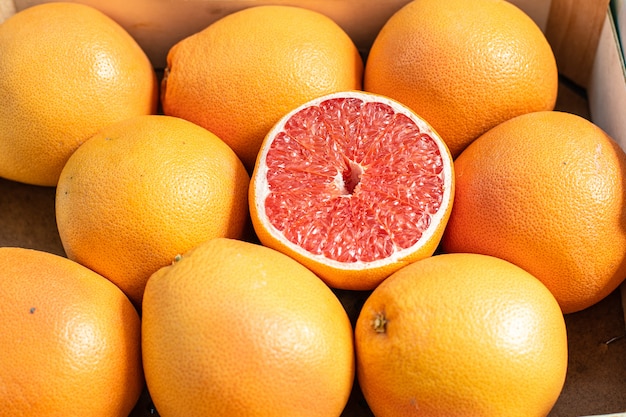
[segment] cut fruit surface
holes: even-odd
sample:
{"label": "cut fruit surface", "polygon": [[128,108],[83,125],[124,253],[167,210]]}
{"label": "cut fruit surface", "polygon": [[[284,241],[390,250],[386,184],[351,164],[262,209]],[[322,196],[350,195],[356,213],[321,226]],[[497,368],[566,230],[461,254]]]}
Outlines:
{"label": "cut fruit surface", "polygon": [[249,198],[253,223],[256,233],[263,244],[291,255],[315,272],[331,287],[362,290],[373,288],[390,274],[409,262],[432,255],[440,240],[450,212],[454,190],[453,165],[449,151],[437,133],[422,119],[400,103],[383,96],[357,91],[330,94],[308,102],[283,117],[268,134],[262,145],[253,174]]}

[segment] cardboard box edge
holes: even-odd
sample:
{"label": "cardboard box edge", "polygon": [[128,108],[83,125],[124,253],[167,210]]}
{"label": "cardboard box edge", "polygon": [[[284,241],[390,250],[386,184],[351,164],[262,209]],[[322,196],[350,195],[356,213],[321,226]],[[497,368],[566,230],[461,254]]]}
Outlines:
{"label": "cardboard box edge", "polygon": [[1,23],[9,17],[13,15],[16,11],[14,2],[10,0],[0,0],[0,23]]}
{"label": "cardboard box edge", "polygon": [[626,150],[626,120],[623,116],[626,112],[626,71],[611,11],[608,10],[599,40],[590,80],[587,90],[590,114],[593,122],[604,130]]}

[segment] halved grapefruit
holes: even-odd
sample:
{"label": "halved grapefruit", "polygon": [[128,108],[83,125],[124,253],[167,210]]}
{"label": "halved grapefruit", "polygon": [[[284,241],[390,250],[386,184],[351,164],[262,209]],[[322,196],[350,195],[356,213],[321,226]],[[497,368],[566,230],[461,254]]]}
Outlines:
{"label": "halved grapefruit", "polygon": [[252,222],[260,243],[291,256],[309,268],[332,288],[358,290],[373,289],[394,271],[409,263],[432,255],[438,246],[450,214],[454,191],[453,160],[444,142],[428,123],[402,104],[384,96],[358,91],[345,91],[331,94],[309,101],[284,116],[268,133],[261,147],[252,176],[249,199]]}

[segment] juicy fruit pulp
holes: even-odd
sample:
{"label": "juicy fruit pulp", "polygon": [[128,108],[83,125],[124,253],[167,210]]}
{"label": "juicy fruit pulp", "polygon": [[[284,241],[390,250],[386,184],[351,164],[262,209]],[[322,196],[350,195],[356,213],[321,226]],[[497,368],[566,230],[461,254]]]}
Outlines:
{"label": "juicy fruit pulp", "polygon": [[[386,258],[396,251],[410,247],[416,243],[430,224],[432,215],[438,211],[443,197],[443,173],[441,157],[437,144],[408,117],[397,113],[388,105],[376,102],[366,103],[359,99],[336,98],[302,110],[291,118],[268,151],[266,161],[269,168],[279,168],[268,173],[268,185],[271,191],[264,204],[273,227],[282,231],[287,239],[311,252],[342,262],[369,262]],[[425,162],[417,164],[407,162],[416,160]]]}
{"label": "juicy fruit pulp", "polygon": [[349,269],[366,268],[394,259],[400,259],[424,240],[429,240],[440,223],[452,191],[450,184],[452,177],[448,152],[428,125],[394,102],[380,96],[362,93],[338,93],[315,100],[291,113],[270,132],[255,171],[257,189],[252,199],[266,216],[273,233],[282,236],[286,244],[324,262]]}

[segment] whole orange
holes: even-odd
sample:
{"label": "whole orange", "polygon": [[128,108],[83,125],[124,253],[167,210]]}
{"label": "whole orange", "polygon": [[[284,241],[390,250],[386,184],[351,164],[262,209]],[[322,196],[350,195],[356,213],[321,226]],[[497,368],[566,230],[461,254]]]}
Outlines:
{"label": "whole orange", "polygon": [[515,265],[497,258],[475,254],[443,254],[421,260],[407,266],[392,275],[373,291],[364,304],[355,327],[358,381],[369,406],[377,417],[403,417],[412,416],[435,417],[471,416],[546,417],[563,388],[568,362],[568,349],[565,322],[558,304],[550,292],[540,281]]}
{"label": "whole orange", "polygon": [[230,148],[216,136],[193,123],[174,117],[159,115],[143,115],[110,125],[88,140],[70,157],[61,174],[56,192],[56,220],[61,241],[68,257],[98,272],[118,285],[136,305],[140,305],[146,281],[153,272],[170,263],[174,257],[213,237],[242,237],[248,222],[247,195],[249,177],[241,162]]}
{"label": "whole orange", "polygon": [[579,311],[599,301],[616,288],[626,277],[626,154],[606,133],[589,121],[579,116],[563,112],[549,111],[527,114],[507,121],[489,131],[479,138],[459,156],[455,163],[457,191],[449,223],[443,238],[443,249],[448,252],[476,252],[503,258],[523,268],[538,278],[551,290],[565,313]]}
{"label": "whole orange", "polygon": [[148,280],[143,305],[142,328],[142,351],[148,389],[159,413],[164,416],[257,416],[261,417],[340,416],[347,403],[354,377],[353,333],[349,319],[337,297],[317,276],[289,257],[266,247],[237,240],[217,238],[196,247],[173,264],[158,271]]}
{"label": "whole orange", "polygon": [[360,89],[362,85],[363,62],[354,43],[339,25],[321,13],[298,7],[267,5],[247,8],[233,13],[215,22],[202,31],[184,39],[172,47],[168,54],[166,71],[162,87],[162,101],[165,114],[181,117],[196,123],[213,132],[230,145],[251,172],[261,142],[271,127],[283,115],[304,102],[321,95],[341,90]]}
{"label": "whole orange", "polygon": [[529,112],[554,109],[558,86],[558,73],[555,59],[550,46],[540,29],[523,11],[507,1],[497,0],[415,0],[408,3],[394,14],[385,24],[374,41],[366,63],[364,82],[365,90],[389,96],[405,104],[430,123],[444,139],[454,158],[473,140],[490,128],[512,117]]}
{"label": "whole orange", "polygon": [[3,104],[0,108],[0,176],[16,181],[47,186],[55,186],[65,162],[80,144],[106,125],[137,115],[155,113],[158,96],[156,77],[148,57],[132,37],[117,23],[102,13],[86,5],[60,2],[51,2],[27,8],[9,18],[0,25],[0,97]]}
{"label": "whole orange", "polygon": [[126,296],[112,283],[94,272],[64,257],[31,249],[4,247],[0,249],[0,319],[0,391],[1,415],[30,417],[47,416],[116,417],[129,415],[139,397],[144,385],[140,345],[140,320],[136,310]]}
{"label": "whole orange", "polygon": [[451,211],[454,192],[453,162],[449,151],[439,135],[422,119],[402,104],[383,96],[359,91],[350,91],[327,94],[307,102],[285,115],[270,131],[262,144],[251,180],[249,201],[252,223],[259,239],[263,244],[285,253],[303,263],[334,289],[371,290],[393,272],[410,262],[432,255],[438,247]]}

